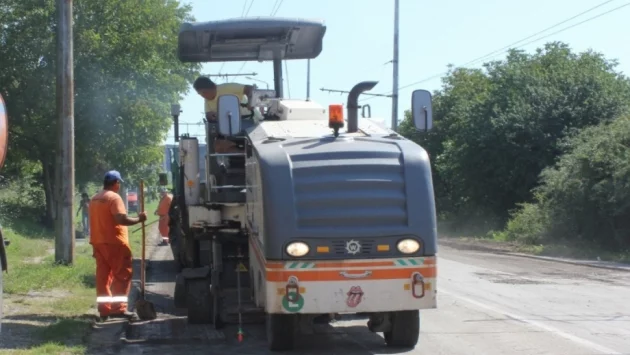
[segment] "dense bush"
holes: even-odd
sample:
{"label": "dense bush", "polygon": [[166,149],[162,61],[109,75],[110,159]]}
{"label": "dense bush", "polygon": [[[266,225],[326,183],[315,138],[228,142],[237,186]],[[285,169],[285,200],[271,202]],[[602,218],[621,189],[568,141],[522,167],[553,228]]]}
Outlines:
{"label": "dense bush", "polygon": [[[628,111],[630,104],[630,80],[615,70],[616,63],[593,51],[573,53],[567,45],[560,43],[550,43],[532,54],[512,50],[505,60],[485,64],[484,69],[452,68],[443,81],[443,87],[434,94],[434,111],[435,129],[428,134],[419,134],[413,130],[409,115],[401,125],[401,133],[423,145],[428,151],[432,160],[438,211],[442,218],[450,221],[450,225],[473,234],[472,226],[490,229],[503,229],[509,217],[509,212],[520,204],[534,202],[532,191],[539,183],[539,174],[547,167],[555,163],[563,150],[562,142],[584,128],[610,121]],[[598,186],[598,193],[608,187]],[[579,187],[566,187],[568,192]]]}
{"label": "dense bush", "polygon": [[609,123],[603,123],[597,126],[584,129],[576,136],[566,141],[564,148],[565,153],[554,166],[544,170],[541,175],[541,185],[535,189],[535,203],[525,205],[514,214],[503,235],[508,239],[519,240],[530,243],[538,242],[545,239],[556,239],[599,244],[613,248],[630,246],[630,116],[626,115]]}

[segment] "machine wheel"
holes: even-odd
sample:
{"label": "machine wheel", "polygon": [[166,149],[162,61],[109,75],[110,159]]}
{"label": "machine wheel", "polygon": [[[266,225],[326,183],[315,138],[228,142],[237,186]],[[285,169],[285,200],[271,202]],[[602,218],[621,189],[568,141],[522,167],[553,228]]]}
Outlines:
{"label": "machine wheel", "polygon": [[209,279],[190,279],[185,283],[186,291],[186,304],[188,319],[188,323],[193,324],[210,324],[214,321],[213,306],[213,297],[210,291],[210,284]]}
{"label": "machine wheel", "polygon": [[384,332],[384,337],[388,346],[393,347],[413,348],[418,343],[420,328],[420,318],[418,309],[413,311],[400,311],[391,313],[391,330],[388,332]]}
{"label": "machine wheel", "polygon": [[289,314],[267,314],[266,319],[266,328],[268,344],[271,351],[284,351],[293,349],[298,328],[297,315]]}
{"label": "machine wheel", "polygon": [[176,308],[182,309],[187,308],[186,281],[182,274],[178,273],[176,276],[174,294],[174,304]]}

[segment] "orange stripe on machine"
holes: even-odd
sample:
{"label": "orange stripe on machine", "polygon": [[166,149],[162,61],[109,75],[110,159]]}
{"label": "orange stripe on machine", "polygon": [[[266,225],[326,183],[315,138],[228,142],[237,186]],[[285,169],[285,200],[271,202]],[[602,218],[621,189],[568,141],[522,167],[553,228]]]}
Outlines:
{"label": "orange stripe on machine", "polygon": [[363,281],[378,280],[403,279],[409,279],[415,272],[419,273],[425,278],[435,278],[437,273],[435,267],[423,267],[414,269],[405,268],[379,269],[369,270],[371,269],[346,271],[340,270],[331,270],[295,269],[279,271],[275,270],[267,270],[266,275],[266,280],[270,282],[286,282],[290,276],[296,276],[300,282],[307,281],[347,281],[359,279]]}

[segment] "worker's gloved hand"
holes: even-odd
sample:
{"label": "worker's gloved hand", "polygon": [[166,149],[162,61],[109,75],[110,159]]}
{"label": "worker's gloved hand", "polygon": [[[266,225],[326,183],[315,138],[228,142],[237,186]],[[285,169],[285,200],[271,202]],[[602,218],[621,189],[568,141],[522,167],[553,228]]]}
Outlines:
{"label": "worker's gloved hand", "polygon": [[142,222],[146,221],[147,220],[147,216],[146,212],[143,211],[138,214],[139,221]]}

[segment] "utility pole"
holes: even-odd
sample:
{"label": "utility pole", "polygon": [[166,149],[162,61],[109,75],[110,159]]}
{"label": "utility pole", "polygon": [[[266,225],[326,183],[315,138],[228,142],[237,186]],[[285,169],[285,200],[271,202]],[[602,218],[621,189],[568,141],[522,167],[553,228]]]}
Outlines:
{"label": "utility pole", "polygon": [[394,35],[393,58],[393,78],[392,101],[392,118],[391,128],[393,131],[397,131],[398,125],[398,94],[399,60],[399,0],[395,0],[394,29]]}
{"label": "utility pole", "polygon": [[73,0],[57,0],[57,12],[58,16],[57,33],[57,71],[56,86],[59,135],[58,167],[60,171],[57,175],[58,179],[57,184],[59,193],[57,197],[58,205],[57,226],[57,234],[55,242],[55,259],[57,263],[66,264],[72,264],[74,260],[75,228],[74,203],[75,172],[74,167],[74,100],[73,57],[73,32],[72,28],[73,14]]}
{"label": "utility pole", "polygon": [[306,101],[310,101],[310,77],[311,72],[310,59],[308,59],[307,62],[307,80],[306,97]]}

